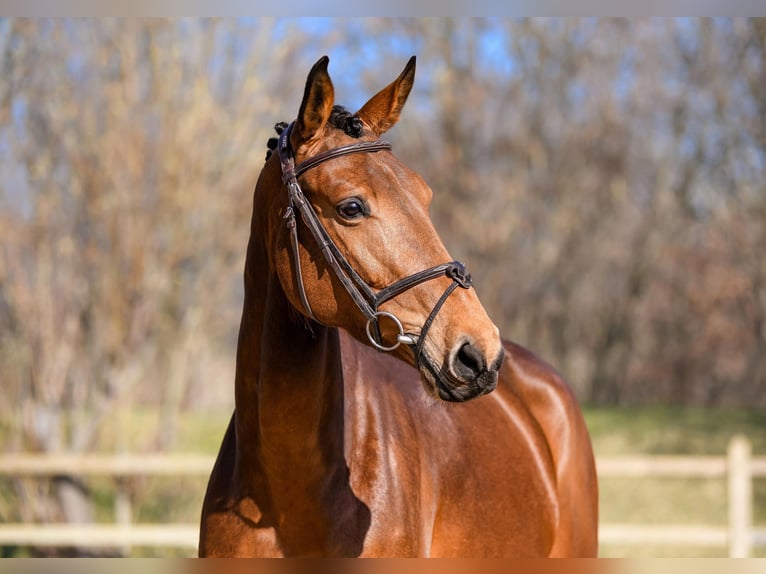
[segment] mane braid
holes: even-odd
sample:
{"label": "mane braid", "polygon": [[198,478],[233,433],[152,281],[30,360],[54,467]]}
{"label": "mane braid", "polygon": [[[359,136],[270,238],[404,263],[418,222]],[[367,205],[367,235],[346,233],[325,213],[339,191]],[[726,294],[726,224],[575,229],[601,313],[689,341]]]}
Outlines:
{"label": "mane braid", "polygon": [[[267,148],[268,148],[265,159],[267,162],[271,156],[273,152],[278,146],[278,138],[272,137],[267,142]],[[287,128],[289,124],[283,121],[281,121],[274,125],[275,132],[279,135],[281,135],[283,131]]]}
{"label": "mane braid", "polygon": [[360,117],[353,114],[340,105],[334,105],[328,123],[341,130],[352,138],[359,138],[362,134],[364,125]]}
{"label": "mane braid", "polygon": [[[351,113],[345,107],[338,105],[334,105],[327,123],[334,127],[341,130],[346,134],[354,138],[360,138],[363,132],[364,125],[360,117]],[[266,161],[270,158],[273,152],[277,148],[278,142],[278,138],[272,137],[267,142],[267,146]],[[289,125],[285,122],[278,122],[273,128],[279,136]]]}

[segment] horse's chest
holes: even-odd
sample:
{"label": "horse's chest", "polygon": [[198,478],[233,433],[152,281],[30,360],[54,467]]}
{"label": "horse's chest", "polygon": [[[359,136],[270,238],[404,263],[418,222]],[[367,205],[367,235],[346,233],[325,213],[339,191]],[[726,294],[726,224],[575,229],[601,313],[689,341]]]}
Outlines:
{"label": "horse's chest", "polygon": [[351,488],[370,510],[370,523],[364,545],[364,555],[501,556],[546,555],[552,546],[558,511],[555,482],[555,472],[544,437],[532,422],[521,417],[505,422],[500,433],[486,416],[463,428],[455,422],[448,424],[436,418],[426,430],[415,428],[374,437],[366,437],[365,447],[350,460]]}

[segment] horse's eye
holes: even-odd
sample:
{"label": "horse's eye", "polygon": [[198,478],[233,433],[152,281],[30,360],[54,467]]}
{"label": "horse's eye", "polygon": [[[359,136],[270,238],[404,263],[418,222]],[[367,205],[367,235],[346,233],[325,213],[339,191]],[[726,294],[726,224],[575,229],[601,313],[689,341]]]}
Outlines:
{"label": "horse's eye", "polygon": [[363,217],[369,214],[368,210],[365,204],[361,199],[354,197],[345,200],[338,204],[337,209],[339,215],[345,219],[351,220]]}

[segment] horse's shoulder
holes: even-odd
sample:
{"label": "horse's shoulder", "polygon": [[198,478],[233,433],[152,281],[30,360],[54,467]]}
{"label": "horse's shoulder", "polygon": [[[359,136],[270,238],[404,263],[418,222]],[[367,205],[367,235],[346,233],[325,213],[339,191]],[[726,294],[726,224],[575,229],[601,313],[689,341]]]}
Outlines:
{"label": "horse's shoulder", "polygon": [[502,392],[512,393],[518,397],[543,431],[555,460],[574,450],[581,451],[584,457],[591,457],[590,445],[587,428],[580,407],[570,386],[555,368],[529,350],[513,342],[504,341],[506,356],[500,375]]}
{"label": "horse's shoulder", "polygon": [[501,377],[510,377],[512,385],[517,392],[523,395],[546,395],[548,400],[554,400],[568,406],[576,407],[576,400],[569,384],[555,368],[530,350],[512,341],[504,340],[505,359],[501,373]]}
{"label": "horse's shoulder", "polygon": [[574,394],[565,380],[553,367],[530,351],[515,343],[504,341],[506,357],[501,378],[506,377],[505,390],[517,395],[525,404],[545,435],[556,470],[558,484],[559,524],[555,547],[551,551],[552,556],[591,556],[596,554],[597,542],[594,534],[597,530],[598,512],[598,502],[597,481],[594,457],[586,424]]}

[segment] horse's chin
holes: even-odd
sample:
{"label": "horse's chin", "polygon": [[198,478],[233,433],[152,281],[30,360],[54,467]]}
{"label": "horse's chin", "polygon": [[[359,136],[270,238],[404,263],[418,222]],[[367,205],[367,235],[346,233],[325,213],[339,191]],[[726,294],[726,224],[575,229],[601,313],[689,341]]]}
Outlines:
{"label": "horse's chin", "polygon": [[437,399],[447,402],[465,402],[492,392],[497,386],[498,375],[496,371],[484,371],[476,380],[470,381],[459,380],[455,377],[444,367],[439,367],[424,350],[418,367],[423,385],[427,393]]}

